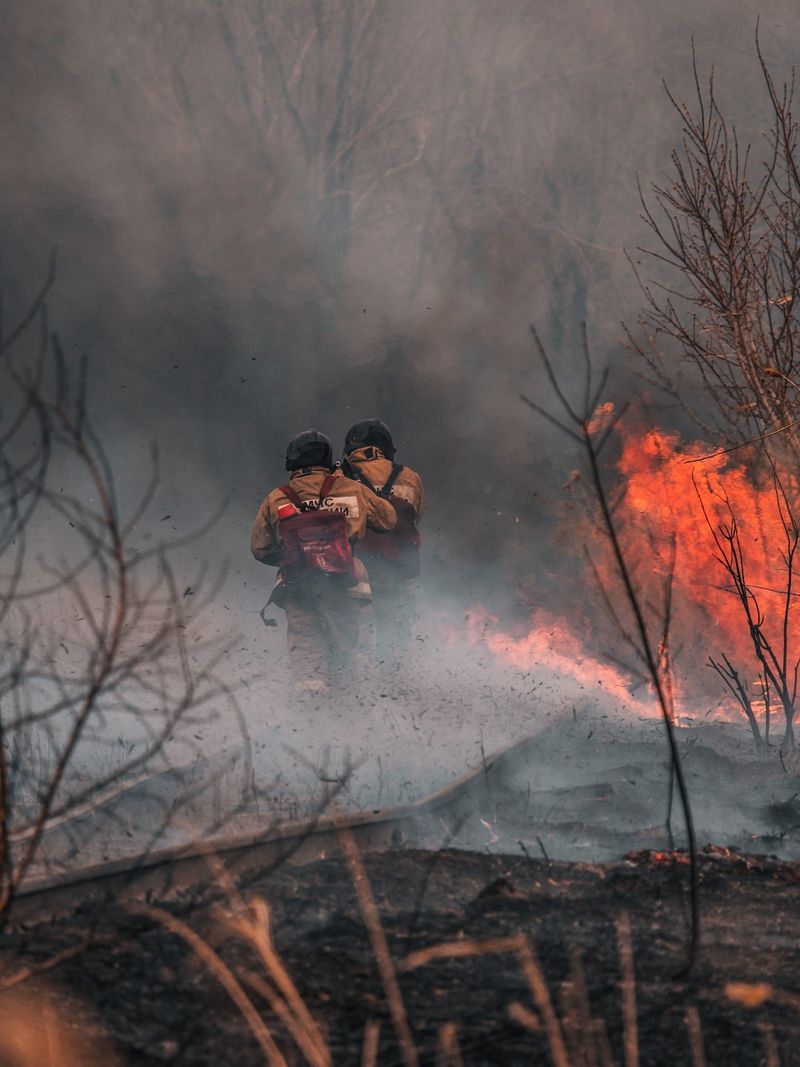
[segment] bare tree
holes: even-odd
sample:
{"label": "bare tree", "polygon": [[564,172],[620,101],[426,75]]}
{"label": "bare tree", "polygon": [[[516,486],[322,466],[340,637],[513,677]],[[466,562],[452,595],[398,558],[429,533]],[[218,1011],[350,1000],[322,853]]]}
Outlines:
{"label": "bare tree", "polygon": [[[155,453],[149,485],[130,515],[123,515],[109,458],[92,427],[87,408],[87,363],[71,367],[48,321],[46,298],[54,277],[52,265],[47,281],[23,320],[0,341],[3,407],[0,413],[0,618],[4,624],[0,648],[0,923],[5,919],[21,886],[35,869],[49,824],[90,806],[125,778],[153,767],[179,729],[211,720],[223,706],[235,714],[235,704],[213,668],[222,650],[201,641],[188,650],[186,600],[170,562],[169,547],[138,552],[131,543],[132,533],[151,505],[158,472]],[[193,616],[197,614],[202,574],[192,577]]]}
{"label": "bare tree", "polygon": [[797,155],[797,122],[794,116],[794,78],[779,89],[755,41],[771,112],[765,156],[755,165],[751,146],[740,144],[737,130],[720,108],[716,94],[713,69],[704,86],[692,52],[695,93],[694,106],[679,101],[667,87],[666,92],[683,125],[682,143],[672,154],[672,179],[653,186],[650,198],[642,194],[643,216],[655,240],[654,248],[640,250],[661,272],[661,282],[641,281],[646,304],[639,321],[641,336],[627,335],[635,351],[645,359],[660,386],[680,401],[704,430],[730,444],[740,437],[768,439],[771,450],[800,458],[800,423],[796,411],[800,366],[800,173]]}
{"label": "bare tree", "polygon": [[[651,249],[640,249],[659,274],[660,281],[640,281],[645,300],[637,335],[627,331],[632,348],[644,359],[658,385],[680,403],[707,435],[720,442],[719,454],[755,444],[743,454],[753,483],[772,483],[776,519],[767,549],[781,575],[780,589],[762,590],[752,581],[740,531],[740,519],[730,501],[706,481],[707,503],[696,481],[697,496],[715,543],[717,557],[742,608],[742,626],[750,637],[758,668],[759,694],[752,694],[742,667],[734,664],[726,650],[708,661],[746,715],[757,745],[768,744],[772,699],[781,707],[785,721],[782,751],[793,746],[793,722],[797,683],[794,620],[798,485],[792,471],[800,456],[800,420],[797,415],[800,366],[800,173],[794,100],[794,76],[779,88],[765,60],[756,35],[756,47],[769,109],[764,154],[756,161],[752,145],[740,143],[736,127],[719,106],[713,70],[703,84],[693,49],[694,102],[680,102],[667,87],[667,95],[683,126],[682,142],[672,154],[672,178],[642,195],[643,217],[656,241]],[[762,739],[757,706],[764,708],[765,735]]]}

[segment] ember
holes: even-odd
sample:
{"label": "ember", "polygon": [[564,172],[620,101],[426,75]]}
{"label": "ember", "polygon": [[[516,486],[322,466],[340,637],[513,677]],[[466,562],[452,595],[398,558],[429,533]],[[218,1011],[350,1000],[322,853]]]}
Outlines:
{"label": "ember", "polygon": [[633,862],[644,862],[658,865],[663,864],[671,865],[676,864],[687,865],[689,861],[688,853],[684,851],[677,851],[647,850],[647,851],[628,854],[625,858]]}

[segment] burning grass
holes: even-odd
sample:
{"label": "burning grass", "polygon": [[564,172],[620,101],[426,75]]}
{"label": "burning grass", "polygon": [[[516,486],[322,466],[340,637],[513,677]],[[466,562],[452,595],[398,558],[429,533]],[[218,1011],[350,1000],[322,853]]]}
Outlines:
{"label": "burning grass", "polygon": [[[624,418],[607,428],[613,410],[607,402],[599,408],[591,432],[613,431],[617,447],[615,466],[619,487],[613,498],[613,515],[627,563],[645,607],[657,603],[668,577],[672,587],[669,647],[661,649],[673,670],[676,719],[709,718],[735,722],[746,715],[759,744],[769,740],[770,722],[776,711],[791,727],[800,659],[800,596],[796,587],[800,489],[794,470],[771,459],[756,445],[726,453],[703,441],[685,441],[676,433],[651,427],[641,430]],[[573,610],[534,609],[525,628],[504,628],[499,617],[477,604],[467,614],[467,641],[485,646],[495,657],[524,671],[549,670],[571,680],[579,691],[607,691],[631,716],[658,717],[657,703],[640,664],[616,653],[628,614],[613,592],[619,587],[616,561],[609,539],[597,529],[594,503],[581,497],[580,478],[570,484],[573,500],[560,531],[569,542],[586,543],[589,561],[577,579],[558,578],[563,601],[573,600]],[[599,584],[604,594],[591,622],[584,591]]]}

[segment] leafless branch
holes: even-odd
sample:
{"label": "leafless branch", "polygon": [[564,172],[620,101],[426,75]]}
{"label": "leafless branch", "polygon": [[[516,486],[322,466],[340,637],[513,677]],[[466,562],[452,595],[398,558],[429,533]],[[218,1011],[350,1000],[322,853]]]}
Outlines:
{"label": "leafless branch", "polygon": [[[700,930],[696,844],[692,809],[675,733],[671,668],[668,650],[672,582],[670,570],[667,581],[662,612],[654,618],[649,618],[628,561],[628,555],[613,515],[600,466],[594,417],[602,393],[592,389],[592,364],[584,326],[582,351],[584,370],[583,406],[576,405],[567,396],[538,333],[532,326],[531,331],[543,366],[558,400],[572,438],[576,435],[580,438],[590,471],[593,489],[606,535],[610,544],[625,602],[632,618],[632,627],[623,631],[628,642],[633,642],[655,692],[665,728],[672,772],[677,785],[686,829],[690,862],[690,901],[691,925],[688,951],[687,970],[694,965],[699,946]],[[605,386],[606,376],[602,375],[601,386]],[[658,633],[651,633],[655,624]]]}

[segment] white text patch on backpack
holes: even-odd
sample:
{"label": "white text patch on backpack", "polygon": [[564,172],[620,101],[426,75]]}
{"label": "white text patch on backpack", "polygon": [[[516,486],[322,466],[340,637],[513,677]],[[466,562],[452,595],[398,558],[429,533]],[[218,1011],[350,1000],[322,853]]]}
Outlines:
{"label": "white text patch on backpack", "polygon": [[355,519],[359,519],[359,511],[358,498],[355,496],[328,496],[324,498],[322,505],[322,510],[340,512],[346,516]]}

